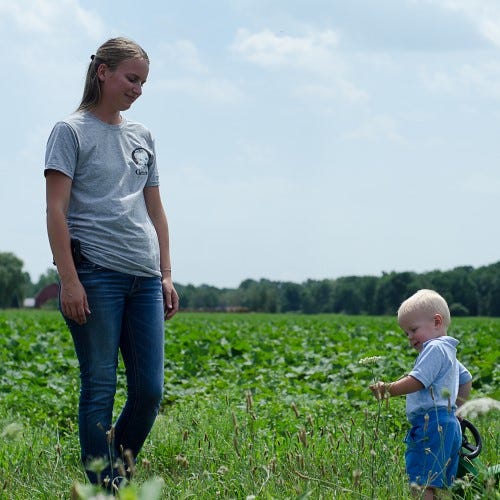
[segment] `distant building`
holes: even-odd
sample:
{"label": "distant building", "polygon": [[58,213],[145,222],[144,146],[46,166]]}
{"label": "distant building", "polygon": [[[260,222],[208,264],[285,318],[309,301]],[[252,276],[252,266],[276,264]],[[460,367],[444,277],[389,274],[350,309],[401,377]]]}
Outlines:
{"label": "distant building", "polygon": [[51,299],[58,298],[59,290],[59,286],[57,283],[53,283],[48,285],[41,290],[37,295],[35,301],[34,307],[37,308],[41,307],[44,303]]}

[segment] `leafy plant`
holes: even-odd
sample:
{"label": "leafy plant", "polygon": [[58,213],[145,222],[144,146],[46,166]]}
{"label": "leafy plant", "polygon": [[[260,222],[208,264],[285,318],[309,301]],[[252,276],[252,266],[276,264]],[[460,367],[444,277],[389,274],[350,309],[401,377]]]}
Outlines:
{"label": "leafy plant", "polygon": [[[407,426],[403,398],[392,398],[389,406],[377,404],[367,387],[374,377],[390,380],[411,369],[415,356],[393,318],[333,315],[181,314],[166,324],[165,367],[165,393],[160,415],[140,455],[134,480],[120,492],[121,498],[146,498],[148,488],[160,488],[156,478],[164,481],[159,498],[407,498],[409,494],[404,472],[404,433]],[[77,432],[78,368],[70,336],[59,313],[47,311],[0,312],[0,497],[10,499],[66,499],[70,491],[88,497],[96,493],[87,483],[80,461]],[[474,375],[474,396],[500,397],[497,341],[500,319],[454,318],[452,334],[460,340],[459,357]],[[499,443],[498,412],[479,416],[475,423],[487,442],[482,460],[491,465],[498,460]],[[120,370],[117,408],[125,401],[124,376]],[[372,365],[359,362],[367,358],[377,359]]]}

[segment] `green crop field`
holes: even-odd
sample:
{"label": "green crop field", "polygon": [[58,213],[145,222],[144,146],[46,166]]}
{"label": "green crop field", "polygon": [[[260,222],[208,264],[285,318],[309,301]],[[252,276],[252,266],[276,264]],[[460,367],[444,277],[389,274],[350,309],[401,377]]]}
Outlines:
{"label": "green crop field", "polygon": [[[407,428],[403,397],[377,403],[367,388],[374,379],[393,380],[410,370],[415,357],[394,318],[330,315],[180,314],[166,324],[165,394],[160,415],[138,461],[130,489],[121,493],[122,498],[240,498],[244,499],[301,498],[410,498],[404,470],[404,438]],[[86,479],[80,464],[77,432],[78,370],[71,339],[57,311],[0,311],[0,499],[56,499],[75,498],[90,498],[83,485]],[[459,358],[474,376],[472,398],[500,399],[499,335],[500,319],[454,318],[450,333],[460,340]],[[498,409],[485,410],[473,418],[484,439],[481,460],[486,466],[496,464],[500,447]],[[470,498],[500,498],[497,485],[486,483],[474,494],[472,484],[462,485]],[[116,405],[123,403],[125,390],[121,373]]]}

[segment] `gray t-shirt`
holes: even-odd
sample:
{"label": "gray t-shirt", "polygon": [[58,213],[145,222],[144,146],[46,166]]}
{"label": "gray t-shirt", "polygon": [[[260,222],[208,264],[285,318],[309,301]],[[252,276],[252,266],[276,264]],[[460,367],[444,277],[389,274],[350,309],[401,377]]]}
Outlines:
{"label": "gray t-shirt", "polygon": [[143,193],[144,186],[159,186],[159,180],[153,139],[149,131],[142,125],[123,119],[119,125],[106,124],[88,112],[77,112],[54,126],[47,143],[45,163],[45,173],[50,169],[59,171],[71,178],[72,184],[67,219],[70,235],[80,240],[83,255],[96,264],[109,269],[137,276],[160,276],[159,245],[156,232],[148,214]]}
{"label": "gray t-shirt", "polygon": [[407,416],[411,423],[413,417],[427,413],[437,407],[452,407],[449,409],[455,410],[459,385],[466,383],[472,379],[471,373],[456,359],[456,347],[459,341],[451,336],[441,336],[427,341],[423,344],[423,348],[417,358],[414,366],[409,375],[423,383],[424,389],[406,395],[406,408]]}

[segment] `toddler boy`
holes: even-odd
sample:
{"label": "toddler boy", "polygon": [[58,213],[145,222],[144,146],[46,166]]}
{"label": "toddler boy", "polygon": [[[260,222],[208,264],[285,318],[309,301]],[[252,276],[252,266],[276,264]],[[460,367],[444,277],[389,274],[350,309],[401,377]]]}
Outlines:
{"label": "toddler boy", "polygon": [[424,499],[432,499],[439,489],[449,487],[456,475],[462,439],[460,425],[455,415],[455,410],[468,398],[472,385],[470,372],[456,359],[456,347],[459,341],[446,334],[451,320],[448,306],[445,300],[435,291],[422,289],[402,303],[398,311],[398,323],[407,335],[410,345],[419,352],[414,366],[409,374],[392,383],[378,382],[369,387],[377,399],[392,396],[406,395],[406,409],[407,417],[412,427],[406,437],[406,468],[410,483],[416,484],[425,489]]}

